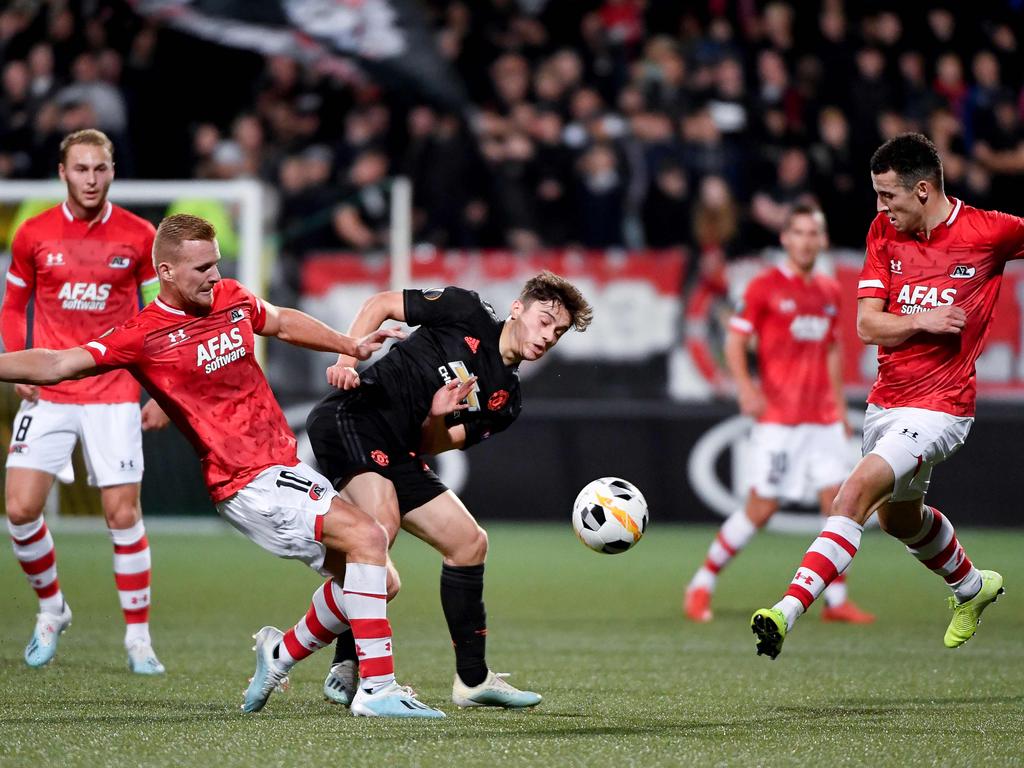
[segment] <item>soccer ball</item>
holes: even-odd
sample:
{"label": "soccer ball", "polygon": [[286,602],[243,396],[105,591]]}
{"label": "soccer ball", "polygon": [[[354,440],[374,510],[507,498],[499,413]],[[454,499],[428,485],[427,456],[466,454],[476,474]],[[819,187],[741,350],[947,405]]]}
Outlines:
{"label": "soccer ball", "polygon": [[648,506],[641,492],[631,483],[616,477],[604,477],[591,482],[582,489],[574,503],[572,521],[577,536],[584,545],[597,552],[612,554],[624,552],[634,546],[644,534],[648,520]]}

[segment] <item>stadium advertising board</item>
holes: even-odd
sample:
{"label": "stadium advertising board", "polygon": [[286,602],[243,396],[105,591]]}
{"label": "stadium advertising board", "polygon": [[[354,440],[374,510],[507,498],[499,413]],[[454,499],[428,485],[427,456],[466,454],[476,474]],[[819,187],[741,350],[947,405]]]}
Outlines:
{"label": "stadium advertising board", "polygon": [[[688,260],[682,251],[598,251],[552,250],[525,256],[506,251],[441,251],[429,249],[414,253],[412,284],[422,288],[453,284],[475,289],[501,314],[505,312],[525,280],[541,269],[550,269],[576,282],[595,306],[595,321],[586,334],[569,334],[544,362],[524,365],[523,376],[538,378],[532,395],[560,397],[635,397],[701,401],[731,394],[731,384],[725,372],[722,347],[727,319],[750,279],[773,260],[771,255],[734,260],[728,267],[728,296],[698,283],[687,289]],[[390,275],[388,259],[350,254],[322,254],[307,260],[303,270],[303,309],[337,327],[347,328],[359,305],[372,293],[387,289]],[[1008,264],[988,340],[977,366],[979,399],[1024,400],[1024,265]],[[864,396],[874,380],[877,351],[860,343],[856,331],[856,288],[862,257],[848,252],[824,260],[824,269],[838,278],[845,301],[840,307],[845,384],[852,404]],[[594,375],[593,364],[604,365],[600,375]],[[572,375],[572,384],[555,379]]]}

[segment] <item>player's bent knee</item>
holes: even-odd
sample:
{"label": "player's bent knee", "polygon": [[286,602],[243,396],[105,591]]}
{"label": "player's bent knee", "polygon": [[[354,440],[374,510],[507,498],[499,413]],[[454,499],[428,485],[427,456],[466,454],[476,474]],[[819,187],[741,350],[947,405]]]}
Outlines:
{"label": "player's bent knee", "polygon": [[130,528],[141,520],[141,510],[136,504],[129,504],[107,511],[106,516],[107,525],[109,529],[118,530]]}
{"label": "player's bent knee", "polygon": [[488,550],[489,540],[486,532],[481,526],[476,526],[472,532],[457,548],[449,558],[453,565],[462,566],[479,565],[485,561]]}
{"label": "player's bent knee", "polygon": [[322,534],[324,546],[362,560],[381,561],[385,558],[388,546],[388,534],[384,527],[370,516],[355,506],[338,500],[324,517]]}
{"label": "player's bent knee", "polygon": [[26,504],[17,499],[8,498],[6,502],[6,511],[7,517],[11,524],[16,525],[24,525],[35,521],[42,515],[43,509],[43,505]]}

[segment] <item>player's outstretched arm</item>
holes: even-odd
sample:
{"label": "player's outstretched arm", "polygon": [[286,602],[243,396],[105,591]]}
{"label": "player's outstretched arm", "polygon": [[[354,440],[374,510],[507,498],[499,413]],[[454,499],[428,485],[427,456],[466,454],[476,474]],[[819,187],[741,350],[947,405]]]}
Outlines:
{"label": "player's outstretched arm", "polygon": [[0,354],[0,381],[16,383],[43,385],[55,384],[65,380],[82,378],[99,372],[91,354],[81,346],[63,350],[33,349]]}
{"label": "player's outstretched arm", "polygon": [[365,360],[381,347],[388,338],[404,338],[405,334],[400,330],[393,328],[376,330],[360,338],[355,338],[332,329],[324,323],[301,311],[289,308],[280,308],[265,302],[266,319],[260,335],[272,336],[294,345],[319,351],[336,352],[360,360]]}
{"label": "player's outstretched arm", "polygon": [[858,302],[857,330],[860,340],[865,344],[873,344],[886,347],[899,345],[917,333],[944,334],[959,334],[966,325],[966,313],[962,308],[952,305],[943,306],[924,312],[907,315],[897,315],[886,311],[884,298],[860,298]]}
{"label": "player's outstretched arm", "polygon": [[[404,297],[402,291],[389,291],[375,294],[367,299],[356,313],[348,332],[351,337],[360,338],[378,329],[387,319],[405,323]],[[326,372],[328,384],[340,389],[352,389],[360,385],[359,377],[355,367],[357,360],[353,356],[341,354],[336,364],[329,367]]]}

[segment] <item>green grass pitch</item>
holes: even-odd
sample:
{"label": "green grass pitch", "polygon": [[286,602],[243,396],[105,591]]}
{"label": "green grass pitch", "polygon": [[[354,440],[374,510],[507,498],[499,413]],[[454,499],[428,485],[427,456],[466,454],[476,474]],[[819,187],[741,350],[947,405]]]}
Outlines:
{"label": "green grass pitch", "polygon": [[36,603],[10,553],[0,556],[0,766],[43,766],[392,766],[912,766],[1023,765],[1024,757],[1024,533],[963,530],[960,538],[977,564],[1003,571],[1008,591],[988,612],[976,638],[958,651],[945,650],[941,640],[948,618],[945,586],[878,531],[866,535],[849,580],[854,598],[880,616],[873,627],[822,625],[816,608],[800,621],[777,661],[755,656],[748,620],[753,609],[773,603],[786,585],[811,537],[763,533],[721,578],[712,625],[684,623],[679,608],[682,589],[714,533],[710,527],[659,526],[656,520],[644,541],[626,555],[604,556],[584,550],[566,525],[493,525],[487,576],[490,663],[515,683],[544,693],[542,706],[531,712],[458,710],[449,701],[453,662],[438,599],[439,557],[420,542],[401,536],[393,555],[403,574],[403,593],[392,606],[399,678],[450,715],[440,723],[357,719],[323,701],[320,688],[330,652],[322,652],[293,670],[291,691],[273,696],[264,712],[243,717],[238,708],[253,663],[250,635],[264,624],[289,627],[306,609],[317,578],[298,563],[278,561],[230,530],[208,536],[151,532],[154,561],[153,642],[169,673],[158,680],[128,674],[106,535],[57,533],[60,579],[76,616],[52,666],[32,671],[21,662]]}

